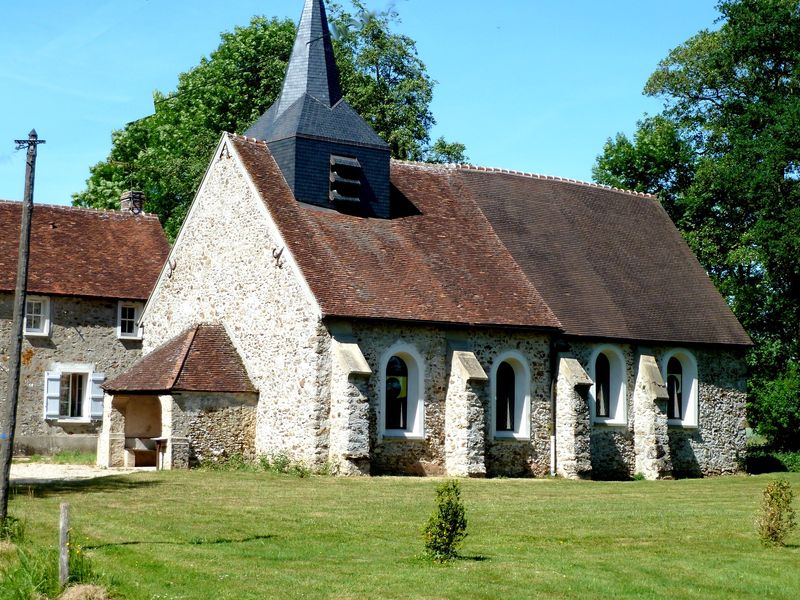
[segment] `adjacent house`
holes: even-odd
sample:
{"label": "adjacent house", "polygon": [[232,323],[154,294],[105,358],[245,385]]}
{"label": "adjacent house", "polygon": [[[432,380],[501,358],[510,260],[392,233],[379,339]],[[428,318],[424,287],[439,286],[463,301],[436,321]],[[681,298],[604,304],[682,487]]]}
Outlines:
{"label": "adjacent house", "polygon": [[[17,453],[50,453],[62,450],[95,451],[102,414],[103,393],[99,385],[107,378],[123,372],[141,356],[140,314],[170,249],[156,217],[139,213],[140,206],[131,211],[131,198],[129,193],[123,200],[125,209],[117,212],[37,204],[33,210],[30,256],[15,447]],[[5,401],[8,388],[8,370],[22,203],[0,200],[0,397]]]}
{"label": "adjacent house", "polygon": [[131,370],[108,381],[98,459],[103,466],[157,462],[166,469],[237,455],[284,455],[318,469],[327,464],[342,474],[410,473],[464,476],[560,474],[567,477],[662,477],[736,472],[744,453],[745,369],[742,355],[751,342],[655,197],[570,180],[464,165],[432,165],[391,160],[388,147],[342,97],[322,0],[306,0],[281,97],[243,136],[224,133],[143,315],[145,358]]}

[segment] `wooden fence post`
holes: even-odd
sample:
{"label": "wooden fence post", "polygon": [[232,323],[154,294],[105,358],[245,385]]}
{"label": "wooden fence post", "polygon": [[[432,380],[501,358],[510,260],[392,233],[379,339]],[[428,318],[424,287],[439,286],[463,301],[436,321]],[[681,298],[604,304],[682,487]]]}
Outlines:
{"label": "wooden fence post", "polygon": [[69,503],[60,503],[60,510],[59,548],[59,582],[62,589],[65,586],[69,577]]}

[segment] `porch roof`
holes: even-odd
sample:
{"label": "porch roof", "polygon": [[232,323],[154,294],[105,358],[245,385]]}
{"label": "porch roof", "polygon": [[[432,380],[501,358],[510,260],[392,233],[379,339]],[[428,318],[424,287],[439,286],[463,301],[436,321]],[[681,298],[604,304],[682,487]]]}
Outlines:
{"label": "porch roof", "polygon": [[145,356],[125,372],[103,384],[103,389],[109,393],[150,394],[188,391],[200,392],[252,393],[258,391],[253,386],[240,357],[222,324],[199,324],[191,327]]}

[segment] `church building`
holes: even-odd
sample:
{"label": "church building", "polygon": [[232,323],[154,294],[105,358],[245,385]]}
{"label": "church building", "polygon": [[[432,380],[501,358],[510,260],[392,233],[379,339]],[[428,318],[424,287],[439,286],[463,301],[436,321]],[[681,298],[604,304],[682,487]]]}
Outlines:
{"label": "church building", "polygon": [[394,473],[482,477],[487,475],[616,478],[714,475],[738,471],[745,452],[745,353],[750,340],[655,197],[576,181],[467,165],[438,165],[392,160],[388,146],[343,98],[322,0],[306,0],[280,98],[242,135],[224,133],[141,318],[144,357],[128,371],[106,382],[98,462],[107,466],[152,464],[174,469],[233,456],[282,456],[315,469],[329,468],[342,475]]}

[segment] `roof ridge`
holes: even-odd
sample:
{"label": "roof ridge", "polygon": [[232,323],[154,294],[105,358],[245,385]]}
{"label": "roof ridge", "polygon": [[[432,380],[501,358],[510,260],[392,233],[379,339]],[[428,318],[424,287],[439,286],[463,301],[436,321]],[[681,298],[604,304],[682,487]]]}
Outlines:
{"label": "roof ridge", "polygon": [[190,329],[192,330],[184,343],[182,350],[182,357],[180,360],[179,366],[175,369],[170,386],[171,389],[175,387],[182,373],[197,333],[201,325],[199,324],[194,324]]}
{"label": "roof ridge", "polygon": [[521,171],[496,167],[489,167],[463,163],[428,163],[421,161],[412,161],[393,158],[391,162],[410,166],[436,169],[463,170],[511,175],[546,181],[553,181],[572,184],[581,186],[618,192],[633,196],[658,200],[656,195],[644,192],[640,192],[593,182],[588,182],[576,179]]}
{"label": "roof ridge", "polygon": [[[128,211],[124,211],[117,209],[111,209],[88,207],[84,207],[43,202],[34,202],[34,208],[60,209],[68,211],[91,213],[120,215],[124,218],[132,217],[141,218],[145,217],[150,218],[158,218],[157,214],[142,212],[136,215]],[[6,199],[0,199],[0,204],[4,204],[21,205],[23,201]]]}

